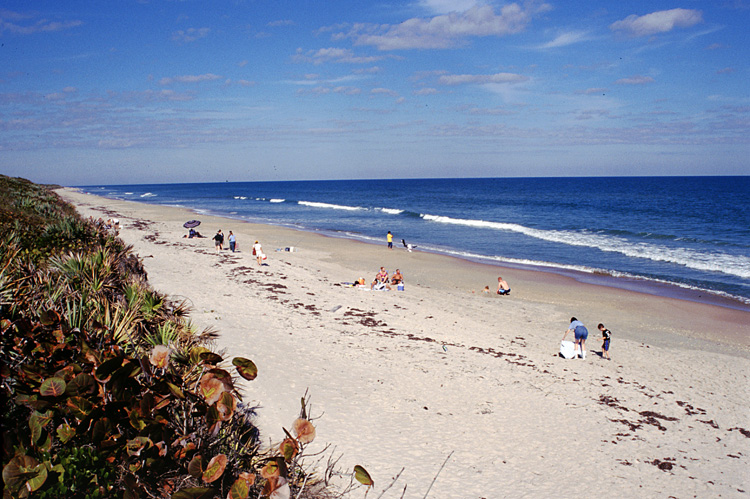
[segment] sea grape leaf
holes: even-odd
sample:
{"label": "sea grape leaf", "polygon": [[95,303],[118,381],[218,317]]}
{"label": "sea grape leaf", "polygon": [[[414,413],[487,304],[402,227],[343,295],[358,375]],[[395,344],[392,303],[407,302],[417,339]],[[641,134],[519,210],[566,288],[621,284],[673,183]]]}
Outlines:
{"label": "sea grape leaf", "polygon": [[244,378],[248,380],[253,380],[257,377],[258,371],[257,366],[250,360],[245,358],[239,357],[235,357],[232,362],[236,367],[237,372]]}
{"label": "sea grape leaf", "polygon": [[[44,470],[44,478],[46,481],[46,466],[40,465],[37,460],[30,456],[22,455],[13,457],[3,469],[2,473],[3,481],[10,489],[15,489],[28,480],[32,480],[39,475],[40,471],[37,467],[41,466]],[[41,484],[36,487],[38,489]]]}
{"label": "sea grape leaf", "polygon": [[66,388],[66,384],[64,380],[58,377],[52,377],[47,379],[41,384],[40,389],[40,395],[47,397],[58,397],[64,393]]}
{"label": "sea grape leaf", "polygon": [[227,462],[227,458],[223,453],[213,457],[209,462],[202,476],[203,480],[208,483],[211,483],[219,479],[225,470]]}
{"label": "sea grape leaf", "polygon": [[51,420],[53,415],[53,411],[48,411],[43,414],[35,410],[29,418],[29,426],[31,430],[32,442],[37,442],[40,438],[42,434],[43,429]]}
{"label": "sea grape leaf", "polygon": [[191,460],[188,466],[188,473],[195,478],[199,478],[202,477],[204,470],[204,464],[203,459],[201,455],[195,455]]}
{"label": "sea grape leaf", "polygon": [[250,488],[247,481],[239,477],[232,485],[228,494],[228,499],[248,499],[249,493]]}
{"label": "sea grape leaf", "polygon": [[215,496],[216,492],[213,488],[197,487],[193,487],[180,490],[171,496],[171,499],[211,499]]}
{"label": "sea grape leaf", "polygon": [[65,443],[71,439],[75,434],[75,430],[66,423],[63,423],[57,427],[57,435],[61,442]]}
{"label": "sea grape leaf", "polygon": [[87,373],[80,373],[68,383],[66,390],[69,395],[83,395],[89,393],[93,393],[96,389],[96,381],[94,377]]}
{"label": "sea grape leaf", "polygon": [[54,325],[59,322],[60,318],[58,314],[53,310],[47,311],[42,311],[39,316],[40,321],[43,325],[48,326]]}
{"label": "sea grape leaf", "polygon": [[192,364],[198,364],[201,360],[201,354],[206,352],[210,352],[210,350],[202,346],[198,346],[191,349],[189,355],[189,359]]}
{"label": "sea grape leaf", "polygon": [[121,367],[124,359],[120,357],[115,357],[105,361],[101,364],[100,364],[96,370],[96,377],[99,379],[104,380],[108,378],[113,372]]}
{"label": "sea grape leaf", "polygon": [[67,400],[67,406],[71,411],[76,418],[80,419],[84,419],[93,409],[93,404],[88,400],[82,397],[72,397]]}
{"label": "sea grape leaf", "polygon": [[359,465],[355,465],[354,469],[355,479],[360,483],[369,487],[374,485],[374,481],[364,467]]}
{"label": "sea grape leaf", "polygon": [[234,396],[229,392],[224,391],[220,396],[219,399],[216,403],[216,407],[222,421],[226,421],[230,420],[235,411],[237,402]]}
{"label": "sea grape leaf", "polygon": [[143,449],[150,447],[154,444],[152,442],[148,437],[140,436],[127,441],[126,447],[128,455],[133,456],[139,456]]}
{"label": "sea grape leaf", "polygon": [[171,393],[175,396],[181,399],[185,399],[185,396],[181,388],[174,384],[169,382],[166,382],[167,387],[170,392]]}
{"label": "sea grape leaf", "polygon": [[214,365],[218,364],[224,360],[220,355],[210,351],[200,353],[199,358],[204,362]]}

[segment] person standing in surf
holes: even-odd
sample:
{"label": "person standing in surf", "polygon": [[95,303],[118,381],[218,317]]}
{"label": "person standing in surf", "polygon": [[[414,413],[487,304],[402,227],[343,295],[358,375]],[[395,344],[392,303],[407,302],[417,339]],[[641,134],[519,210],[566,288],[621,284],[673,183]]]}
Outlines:
{"label": "person standing in surf", "polygon": [[393,236],[391,232],[392,231],[388,231],[387,236],[387,246],[389,250],[392,250],[393,248]]}

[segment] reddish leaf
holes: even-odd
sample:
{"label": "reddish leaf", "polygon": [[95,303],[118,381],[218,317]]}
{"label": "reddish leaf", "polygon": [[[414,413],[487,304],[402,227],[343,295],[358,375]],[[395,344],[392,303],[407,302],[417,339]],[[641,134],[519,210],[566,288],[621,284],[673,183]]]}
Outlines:
{"label": "reddish leaf", "polygon": [[219,454],[211,459],[202,477],[205,482],[211,483],[219,479],[225,470],[227,462],[227,457],[223,454]]}
{"label": "reddish leaf", "polygon": [[195,455],[192,459],[188,465],[188,473],[195,478],[199,478],[202,477],[204,470],[204,464],[203,459],[201,455]]}
{"label": "reddish leaf", "polygon": [[247,481],[243,479],[238,478],[231,487],[229,492],[227,496],[228,499],[247,499],[249,496],[249,492],[250,488]]}
{"label": "reddish leaf", "polygon": [[65,381],[62,379],[57,377],[53,377],[45,380],[40,387],[40,395],[47,397],[58,397],[65,393],[66,385]]}
{"label": "reddish leaf", "polygon": [[213,488],[195,487],[180,490],[171,496],[171,499],[214,499],[216,492]]}
{"label": "reddish leaf", "polygon": [[232,362],[236,367],[237,372],[244,378],[248,380],[253,380],[257,377],[258,371],[257,366],[250,360],[245,358],[239,357],[235,357]]}

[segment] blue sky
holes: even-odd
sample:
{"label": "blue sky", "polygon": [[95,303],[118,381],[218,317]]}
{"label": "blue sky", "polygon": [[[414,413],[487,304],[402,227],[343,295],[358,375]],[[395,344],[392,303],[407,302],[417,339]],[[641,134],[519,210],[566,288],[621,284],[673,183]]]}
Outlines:
{"label": "blue sky", "polygon": [[362,1],[169,1],[165,0],[108,2],[5,0],[0,10],[0,173],[67,185],[133,183],[374,178],[612,175],[750,174],[750,0],[677,1],[520,1],[513,3],[468,0]]}

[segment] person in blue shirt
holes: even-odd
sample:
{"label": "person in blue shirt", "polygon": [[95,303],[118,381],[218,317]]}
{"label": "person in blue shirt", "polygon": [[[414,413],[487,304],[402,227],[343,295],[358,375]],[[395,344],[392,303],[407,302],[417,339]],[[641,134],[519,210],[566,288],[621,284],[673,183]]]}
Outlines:
{"label": "person in blue shirt", "polygon": [[232,231],[229,231],[229,235],[228,238],[230,250],[235,253],[236,245],[236,238]]}
{"label": "person in blue shirt", "polygon": [[584,324],[575,317],[571,317],[571,321],[562,339],[564,341],[568,333],[573,331],[575,340],[575,351],[580,353],[582,359],[586,359],[585,342],[588,336],[588,331]]}

